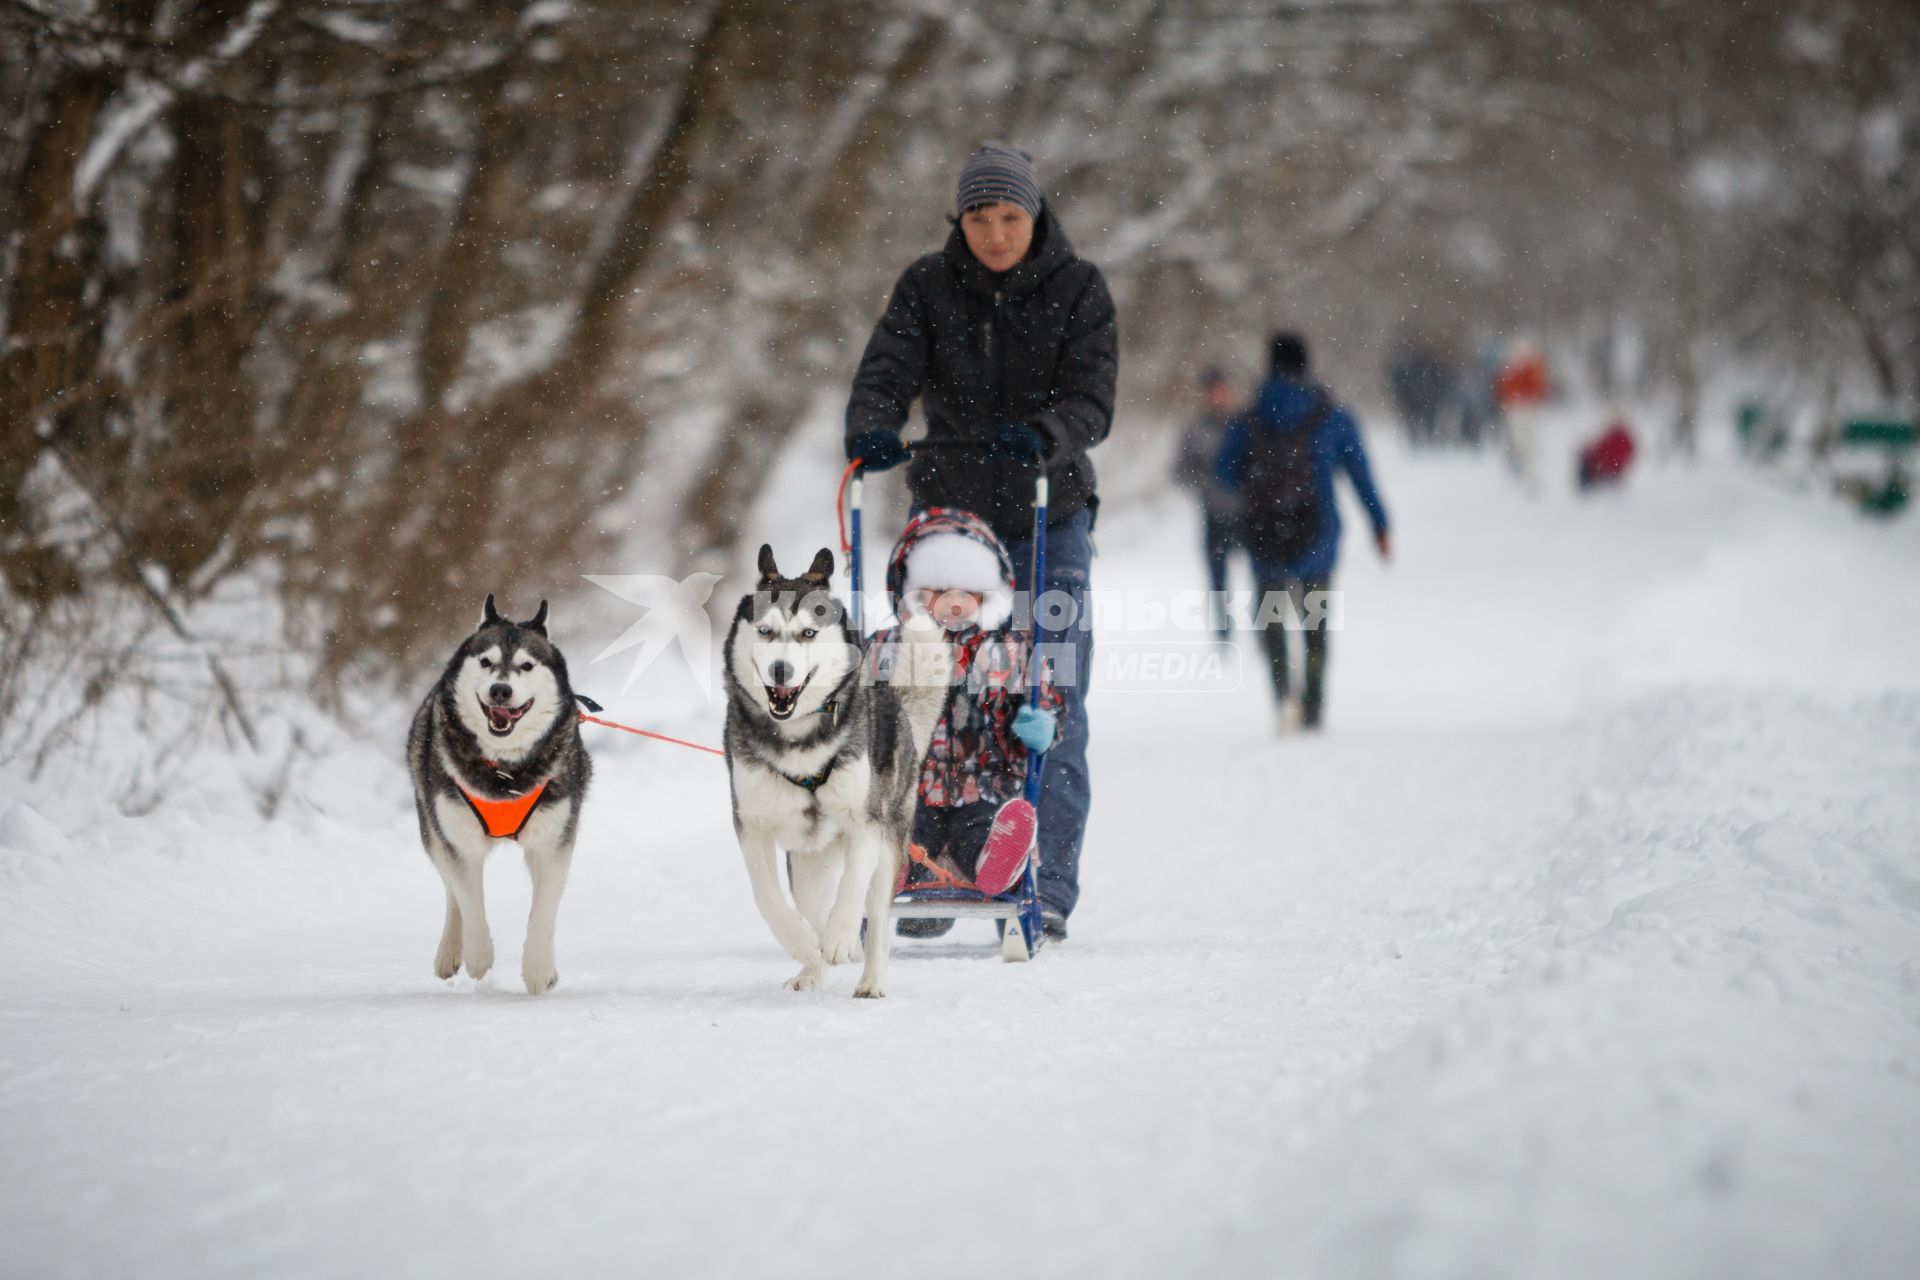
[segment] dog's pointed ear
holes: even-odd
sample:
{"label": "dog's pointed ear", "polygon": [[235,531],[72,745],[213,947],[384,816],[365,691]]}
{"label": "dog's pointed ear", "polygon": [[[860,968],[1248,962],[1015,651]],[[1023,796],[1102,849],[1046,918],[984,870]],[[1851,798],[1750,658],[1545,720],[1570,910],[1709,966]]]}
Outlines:
{"label": "dog's pointed ear", "polygon": [[543,635],[547,634],[547,625],[549,617],[549,602],[543,598],[535,615],[525,622],[520,624],[523,628],[537,632]]}
{"label": "dog's pointed ear", "polygon": [[486,596],[483,608],[483,614],[480,625],[484,627],[502,622],[503,620],[497,609],[494,595],[490,593]]}
{"label": "dog's pointed ear", "polygon": [[780,576],[770,544],[763,544],[759,551],[758,562],[758,568],[763,581],[777,580]]}
{"label": "dog's pointed ear", "polygon": [[830,549],[822,548],[816,555],[810,568],[803,576],[806,581],[822,586],[831,578],[834,568],[834,556]]}

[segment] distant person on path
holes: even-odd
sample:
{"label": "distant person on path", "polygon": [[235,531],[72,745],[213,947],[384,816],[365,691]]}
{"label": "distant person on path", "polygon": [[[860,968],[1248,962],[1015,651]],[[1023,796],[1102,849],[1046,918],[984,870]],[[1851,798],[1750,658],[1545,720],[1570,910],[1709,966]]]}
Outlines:
{"label": "distant person on path", "polygon": [[1551,385],[1543,352],[1531,338],[1519,338],[1511,346],[1508,359],[1495,384],[1495,393],[1505,422],[1510,466],[1529,490],[1538,487],[1539,411],[1551,396]]}
{"label": "distant person on path", "polygon": [[1213,468],[1238,400],[1233,379],[1218,366],[1206,369],[1200,377],[1201,409],[1180,438],[1173,477],[1178,485],[1191,491],[1201,508],[1203,527],[1203,550],[1209,585],[1207,616],[1210,626],[1222,640],[1230,633],[1224,604],[1227,588],[1229,555],[1237,540],[1235,497],[1219,485]]}
{"label": "distant person on path", "polygon": [[[846,414],[846,455],[879,472],[909,460],[899,435],[915,398],[922,399],[927,439],[912,457],[907,479],[916,508],[958,508],[980,516],[1007,547],[1022,594],[1062,593],[1073,605],[1073,620],[1049,641],[1058,656],[1051,673],[1062,695],[1060,739],[1048,753],[1038,810],[1041,898],[1047,932],[1059,940],[1078,899],[1081,843],[1090,806],[1085,695],[1093,655],[1088,600],[1096,487],[1089,451],[1110,433],[1117,376],[1117,325],[1114,305],[1099,268],[1077,256],[1043,194],[1030,155],[1003,143],[987,141],[967,159],[957,182],[952,231],[941,251],[917,259],[901,276],[858,365]],[[1043,466],[1051,484],[1046,579],[1037,593],[1032,582],[1032,503],[1035,479]]]}
{"label": "distant person on path", "polygon": [[1249,409],[1230,423],[1216,465],[1216,478],[1242,501],[1242,535],[1254,565],[1259,601],[1276,592],[1288,594],[1305,636],[1301,693],[1296,697],[1289,665],[1288,627],[1275,624],[1262,628],[1282,733],[1321,727],[1328,643],[1324,610],[1337,562],[1341,530],[1335,490],[1335,471],[1344,471],[1368,514],[1379,555],[1391,558],[1388,514],[1375,486],[1356,421],[1323,387],[1310,381],[1308,348],[1301,335],[1282,331],[1270,341],[1270,374]]}
{"label": "distant person on path", "polygon": [[1478,448],[1485,437],[1493,433],[1498,425],[1499,409],[1495,388],[1503,362],[1501,346],[1496,342],[1483,343],[1461,376],[1456,395],[1459,437],[1462,443],[1471,448]]}
{"label": "distant person on path", "polygon": [[1623,482],[1636,454],[1636,442],[1631,426],[1624,413],[1616,407],[1599,435],[1581,449],[1577,464],[1577,485],[1584,492],[1599,487],[1617,486]]}
{"label": "distant person on path", "polygon": [[1411,445],[1415,448],[1440,444],[1439,423],[1441,411],[1455,391],[1456,375],[1450,362],[1436,347],[1418,340],[1402,339],[1394,345],[1387,366],[1387,381]]}

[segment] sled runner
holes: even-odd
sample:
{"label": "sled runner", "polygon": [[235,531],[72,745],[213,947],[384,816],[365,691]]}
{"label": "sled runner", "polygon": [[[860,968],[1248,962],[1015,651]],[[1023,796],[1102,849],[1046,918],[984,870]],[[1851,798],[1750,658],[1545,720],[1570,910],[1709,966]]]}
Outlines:
{"label": "sled runner", "polygon": [[[1025,961],[1037,954],[1045,940],[1038,885],[1037,809],[1046,753],[1029,750],[1023,799],[1010,802],[1002,811],[977,874],[986,881],[1004,880],[1008,842],[1026,835],[1024,855],[1015,849],[1011,856],[1025,863],[1002,893],[988,894],[977,883],[929,860],[917,845],[909,851],[920,872],[894,894],[892,919],[992,919],[1000,924],[1002,959],[1011,962]],[[862,537],[862,478],[855,468],[847,485],[849,525],[847,544],[854,630],[865,643]],[[1044,469],[1035,481],[1031,584],[1045,582],[1048,482]],[[1041,651],[1045,633],[1034,609],[1030,609],[1030,656],[1027,674],[1030,704],[1038,705],[1041,693]]]}

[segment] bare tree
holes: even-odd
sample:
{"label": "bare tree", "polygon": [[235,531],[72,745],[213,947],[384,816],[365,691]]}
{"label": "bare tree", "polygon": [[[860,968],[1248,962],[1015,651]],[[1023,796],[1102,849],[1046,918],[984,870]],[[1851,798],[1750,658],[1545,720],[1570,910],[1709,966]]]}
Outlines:
{"label": "bare tree", "polygon": [[[1203,361],[1250,359],[1272,323],[1309,327],[1332,378],[1365,392],[1388,340],[1411,326],[1459,348],[1523,326],[1594,351],[1598,371],[1674,392],[1687,440],[1706,378],[1755,354],[1803,381],[1855,374],[1887,398],[1920,394],[1919,16],[1897,0],[1762,0],[1761,4],[1345,0],[1228,6],[1205,0],[1001,0],[951,11],[910,0],[845,0],[798,9],[772,0],[487,0],[346,5],[329,0],[0,0],[0,609],[10,619],[119,591],[184,613],[231,582],[262,582],[323,687],[357,661],[379,675],[426,659],[482,590],[534,593],[610,545],[606,513],[645,510],[653,552],[686,563],[722,550],[803,420],[841,399],[860,344],[898,270],[941,242],[955,165],[984,136],[1005,135],[1034,150],[1074,243],[1106,268],[1122,308],[1127,406],[1152,407]],[[1634,334],[1653,357],[1624,373],[1619,355]]]}

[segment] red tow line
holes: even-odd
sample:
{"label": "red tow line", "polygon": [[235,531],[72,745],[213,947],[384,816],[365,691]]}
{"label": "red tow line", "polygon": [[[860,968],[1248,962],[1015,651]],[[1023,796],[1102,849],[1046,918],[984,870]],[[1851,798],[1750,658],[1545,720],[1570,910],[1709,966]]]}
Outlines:
{"label": "red tow line", "polygon": [[658,733],[622,724],[581,712],[579,718],[581,722],[594,724],[618,730],[639,736],[662,741],[719,756],[726,755],[723,750]]}

